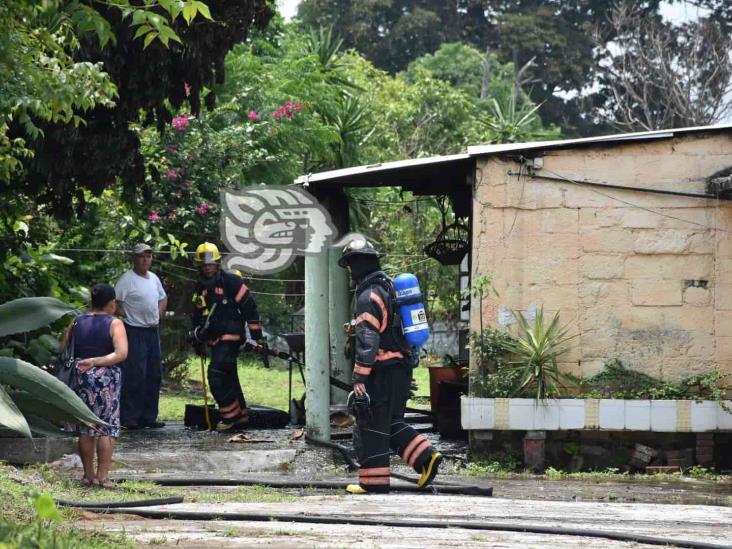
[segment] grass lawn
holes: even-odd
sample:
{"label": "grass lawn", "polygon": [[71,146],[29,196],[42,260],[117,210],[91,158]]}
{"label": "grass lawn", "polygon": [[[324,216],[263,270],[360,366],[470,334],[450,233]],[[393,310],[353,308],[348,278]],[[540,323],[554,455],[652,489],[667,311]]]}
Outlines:
{"label": "grass lawn", "polygon": [[[0,463],[0,500],[4,504],[0,517],[0,548],[37,548],[54,547],[59,549],[80,547],[94,549],[132,548],[138,544],[122,533],[109,534],[97,529],[89,530],[75,528],[74,523],[82,517],[83,511],[61,507],[57,508],[57,514],[54,519],[39,519],[32,500],[28,494],[34,492],[56,499],[91,502],[98,501],[125,501],[167,497],[184,494],[187,502],[215,503],[230,502],[293,502],[298,498],[267,486],[242,486],[235,489],[219,489],[212,487],[201,490],[186,490],[176,487],[161,487],[149,482],[123,482],[113,491],[82,487],[77,480],[71,479],[45,464],[17,469]],[[47,498],[45,512],[53,508],[51,500]]]}
{"label": "grass lawn", "polygon": [[[249,403],[267,406],[287,411],[289,407],[287,402],[288,396],[288,372],[286,363],[282,360],[272,359],[270,368],[264,368],[259,360],[247,357],[239,360],[238,373],[245,397]],[[173,384],[166,381],[160,401],[159,419],[164,420],[182,420],[186,404],[203,404],[200,360],[194,356],[186,364],[179,366],[181,383]],[[414,399],[407,404],[411,407],[423,407],[429,405],[429,377],[428,368],[418,367],[414,372],[414,378],[418,387]],[[296,366],[293,370],[293,398],[300,398],[305,390]],[[209,403],[215,403],[209,391]]]}

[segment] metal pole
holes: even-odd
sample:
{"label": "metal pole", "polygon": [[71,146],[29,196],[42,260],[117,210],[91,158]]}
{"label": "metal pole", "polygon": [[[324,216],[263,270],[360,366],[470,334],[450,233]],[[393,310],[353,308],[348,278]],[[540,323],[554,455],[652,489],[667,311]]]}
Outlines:
{"label": "metal pole", "polygon": [[[341,253],[339,249],[331,248],[329,254],[329,309],[330,353],[331,376],[349,385],[351,385],[352,365],[344,354],[344,348],[346,337],[343,325],[350,320],[350,298],[348,272],[344,269],[339,267],[337,263]],[[344,410],[347,398],[347,392],[335,386],[331,386],[330,395],[331,406],[336,410]]]}
{"label": "metal pole", "polygon": [[328,314],[329,310],[328,303],[328,254],[326,250],[318,254],[305,257],[305,327],[306,427],[306,433],[309,437],[325,441],[330,441],[330,417],[329,413],[330,397],[330,376]]}

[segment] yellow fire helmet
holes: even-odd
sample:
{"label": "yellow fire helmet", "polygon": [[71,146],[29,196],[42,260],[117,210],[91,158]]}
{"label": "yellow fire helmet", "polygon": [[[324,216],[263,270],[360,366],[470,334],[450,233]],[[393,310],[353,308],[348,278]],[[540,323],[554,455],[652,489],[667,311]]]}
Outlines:
{"label": "yellow fire helmet", "polygon": [[203,265],[217,263],[221,260],[221,255],[216,245],[209,242],[204,242],[197,247],[194,256],[194,260],[197,265]]}

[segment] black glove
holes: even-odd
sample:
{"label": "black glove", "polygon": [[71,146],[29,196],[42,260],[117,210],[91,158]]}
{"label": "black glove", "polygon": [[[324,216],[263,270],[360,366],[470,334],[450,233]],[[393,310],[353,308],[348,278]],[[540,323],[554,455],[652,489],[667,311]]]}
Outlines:
{"label": "black glove", "polygon": [[197,327],[189,331],[186,338],[187,342],[191,344],[193,348],[195,353],[199,356],[205,356],[206,352],[206,342],[202,338],[201,331],[201,327]]}
{"label": "black glove", "polygon": [[246,352],[259,353],[266,353],[268,349],[265,345],[261,345],[260,343],[251,341],[252,340],[248,340],[242,345],[241,349]]}
{"label": "black glove", "polygon": [[359,428],[364,428],[370,425],[373,415],[370,406],[370,398],[368,394],[358,396],[353,392],[351,392],[348,397],[347,404],[349,414],[353,415]]}

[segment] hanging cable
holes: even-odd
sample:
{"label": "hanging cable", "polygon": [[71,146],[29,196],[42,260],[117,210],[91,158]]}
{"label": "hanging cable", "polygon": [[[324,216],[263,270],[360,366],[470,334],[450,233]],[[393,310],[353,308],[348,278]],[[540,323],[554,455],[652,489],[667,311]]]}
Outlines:
{"label": "hanging cable", "polygon": [[[732,230],[715,227],[711,227],[701,223],[675,216],[619,198],[597,190],[589,186],[588,190],[599,195],[626,205],[635,208],[667,218],[697,226],[707,230],[713,230],[722,232],[732,234]],[[546,168],[541,169],[557,177],[549,179],[582,186],[587,186],[586,182],[579,182],[551,171]],[[652,192],[648,189],[631,187],[624,187],[611,185],[597,184],[602,187],[623,190]],[[716,199],[716,197],[699,195],[691,195],[692,197],[712,199]],[[507,175],[519,175],[515,172],[509,171]],[[668,191],[661,194],[671,194],[673,191]],[[532,174],[531,178],[537,178],[537,174]],[[546,177],[539,177],[546,179]]]}
{"label": "hanging cable", "polygon": [[[556,177],[552,177],[536,173],[530,173],[531,178],[565,182],[577,185],[602,188],[616,190],[623,190],[656,194],[694,198],[718,200],[725,200],[715,195],[703,193],[694,193],[642,187],[637,187],[584,180],[574,180],[564,176],[557,174],[546,168],[541,168],[541,170],[554,175]],[[521,176],[520,172],[509,171],[507,175],[512,175]]]}
{"label": "hanging cable", "polygon": [[422,202],[429,202],[433,200],[432,198],[423,198],[417,199],[396,201],[394,200],[380,200],[351,197],[350,200],[357,202],[384,205],[394,205],[399,206],[408,204],[412,204]]}

